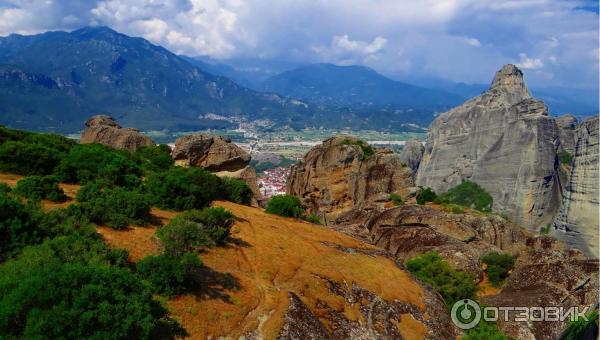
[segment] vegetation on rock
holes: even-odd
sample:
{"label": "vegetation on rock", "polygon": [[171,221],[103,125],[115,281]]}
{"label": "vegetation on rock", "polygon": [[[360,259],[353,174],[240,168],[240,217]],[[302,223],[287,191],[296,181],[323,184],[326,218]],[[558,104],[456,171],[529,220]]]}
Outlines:
{"label": "vegetation on rock", "polygon": [[276,195],[271,198],[267,203],[266,212],[286,217],[300,218],[304,213],[304,209],[299,199],[292,195]]}
{"label": "vegetation on rock", "polygon": [[236,203],[246,205],[250,205],[253,195],[252,191],[246,182],[240,179],[226,177],[221,179],[223,184],[224,196],[229,200]]}
{"label": "vegetation on rock", "polygon": [[570,165],[572,162],[574,157],[573,156],[573,155],[568,152],[564,150],[562,150],[557,155],[561,164]]}
{"label": "vegetation on rock", "polygon": [[424,187],[419,187],[419,191],[417,192],[416,197],[417,204],[422,205],[426,203],[427,202],[434,202],[437,197],[436,193],[430,188],[429,187],[423,188]]}
{"label": "vegetation on rock", "polygon": [[398,206],[404,204],[404,203],[400,195],[396,193],[391,193],[390,195],[390,199],[392,203],[394,206]]}
{"label": "vegetation on rock", "polygon": [[493,199],[489,193],[475,182],[465,181],[460,184],[439,195],[434,199],[436,203],[444,204],[455,204],[478,210],[484,212],[491,212],[493,203]]}
{"label": "vegetation on rock", "polygon": [[490,282],[493,286],[500,286],[502,283],[508,276],[510,272],[514,267],[515,263],[514,257],[509,254],[504,254],[496,252],[491,252],[482,258],[482,262],[487,265],[486,271]]}
{"label": "vegetation on rock", "polygon": [[365,157],[369,157],[375,154],[375,149],[362,140],[357,140],[345,139],[342,143],[342,144],[347,145],[355,145],[359,147],[362,151]]}

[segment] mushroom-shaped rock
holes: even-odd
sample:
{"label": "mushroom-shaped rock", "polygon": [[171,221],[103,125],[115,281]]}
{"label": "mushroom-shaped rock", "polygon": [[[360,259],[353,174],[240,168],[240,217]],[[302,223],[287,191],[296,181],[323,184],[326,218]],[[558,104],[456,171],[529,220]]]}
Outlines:
{"label": "mushroom-shaped rock", "polygon": [[212,172],[227,171],[236,171],[245,168],[250,162],[250,155],[240,147],[232,143],[230,139],[220,136],[213,136],[202,134],[193,134],[181,137],[176,140],[175,146],[172,152],[172,156],[176,165],[202,167]]}

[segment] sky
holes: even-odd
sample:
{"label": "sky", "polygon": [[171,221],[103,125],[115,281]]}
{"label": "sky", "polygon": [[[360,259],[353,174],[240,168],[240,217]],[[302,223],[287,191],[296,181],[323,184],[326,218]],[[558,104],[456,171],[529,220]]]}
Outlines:
{"label": "sky", "polygon": [[598,0],[592,0],[126,0],[0,0],[0,35],[18,34],[34,34],[50,30],[71,30],[90,25],[105,25],[125,34],[143,37],[176,53],[220,59],[237,58],[260,58],[304,63],[327,62],[343,65],[357,64],[369,66],[384,74],[397,77],[434,77],[468,83],[489,83],[495,71],[508,62],[516,64],[525,72],[528,83],[534,86],[585,88],[597,88],[599,65]]}

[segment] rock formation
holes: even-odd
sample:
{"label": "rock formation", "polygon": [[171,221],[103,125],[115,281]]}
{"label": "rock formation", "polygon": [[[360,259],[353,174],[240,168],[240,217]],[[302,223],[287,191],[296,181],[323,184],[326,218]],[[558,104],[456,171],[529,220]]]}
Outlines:
{"label": "rock formation", "polygon": [[174,160],[176,165],[202,167],[214,173],[220,177],[229,177],[241,179],[245,181],[253,192],[257,204],[263,198],[258,188],[256,171],[249,165],[251,158],[247,152],[238,146],[232,143],[230,139],[220,136],[213,136],[201,134],[185,135],[177,139],[172,154]]}
{"label": "rock formation", "polygon": [[[326,224],[331,224],[344,214],[357,210],[363,211],[374,206],[383,206],[389,199],[390,193],[396,193],[403,197],[409,196],[413,185],[412,172],[410,168],[402,165],[400,159],[389,150],[381,149],[373,150],[373,154],[366,154],[362,147],[358,145],[359,141],[351,137],[334,137],[326,140],[320,145],[313,147],[304,157],[301,163],[292,167],[287,189],[287,193],[300,197],[311,213],[317,213]],[[371,150],[369,146],[363,144],[364,150]]]}
{"label": "rock formation", "polygon": [[86,126],[81,136],[80,143],[84,144],[97,143],[102,144],[117,149],[126,149],[132,151],[144,146],[151,146],[156,144],[148,137],[140,133],[139,130],[131,128],[121,128],[112,117],[105,115],[97,115],[87,120],[85,124]]}
{"label": "rock formation", "polygon": [[421,141],[417,139],[412,139],[407,141],[402,150],[399,156],[401,162],[411,168],[415,173],[418,168],[422,158],[424,151],[424,147]]}
{"label": "rock formation", "polygon": [[555,221],[555,225],[559,231],[553,235],[564,241],[567,245],[581,249],[591,256],[598,257],[599,248],[598,233],[600,223],[599,218],[600,203],[599,198],[600,193],[598,172],[599,168],[599,118],[595,117],[584,121],[579,125],[576,131],[576,143],[571,171],[563,196],[562,204]]}
{"label": "rock formation", "polygon": [[560,144],[560,150],[566,151],[572,155],[574,155],[575,151],[576,137],[576,131],[578,123],[577,118],[570,114],[566,114],[555,118],[559,130]]}
{"label": "rock formation", "polygon": [[488,91],[441,115],[430,126],[424,154],[416,176],[416,184],[432,188],[440,194],[465,180],[476,182],[488,191],[494,199],[493,211],[506,213],[522,226],[533,227],[550,221],[559,204],[559,189],[557,171],[556,151],[558,146],[558,129],[555,121],[548,114],[547,108],[542,101],[532,99],[524,83],[522,73],[515,65],[506,65],[497,73]]}

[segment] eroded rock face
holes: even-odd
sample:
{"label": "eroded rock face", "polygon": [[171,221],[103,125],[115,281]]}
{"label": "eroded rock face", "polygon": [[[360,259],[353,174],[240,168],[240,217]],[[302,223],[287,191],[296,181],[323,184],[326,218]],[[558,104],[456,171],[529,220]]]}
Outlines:
{"label": "eroded rock face", "polygon": [[421,141],[416,139],[412,139],[407,141],[402,150],[399,156],[401,162],[411,168],[415,173],[418,168],[422,158],[424,151],[424,147]]}
{"label": "eroded rock face", "polygon": [[389,199],[390,193],[394,192],[403,197],[409,195],[413,182],[411,169],[402,165],[400,159],[389,150],[377,149],[373,155],[366,156],[359,145],[352,144],[356,139],[349,137],[333,137],[314,147],[307,153],[300,164],[293,165],[287,187],[287,193],[300,197],[310,212],[319,214],[326,223],[330,224],[343,215],[357,209],[362,210],[369,209],[373,206],[383,206]]}
{"label": "eroded rock face", "polygon": [[244,168],[250,163],[250,155],[245,151],[236,145],[232,143],[230,139],[220,136],[213,136],[201,134],[185,135],[177,139],[172,154],[173,159],[177,165],[202,167],[214,172],[223,171],[236,171]]}
{"label": "eroded rock face", "polygon": [[99,115],[91,117],[85,124],[86,126],[81,136],[80,143],[84,144],[99,143],[117,149],[124,149],[134,151],[144,146],[151,146],[157,144],[152,139],[140,133],[137,129],[129,128],[121,128],[112,117],[105,115]]}
{"label": "eroded rock face", "polygon": [[559,130],[560,144],[560,149],[566,151],[572,155],[576,154],[575,153],[576,139],[576,132],[578,124],[576,117],[570,114],[566,114],[555,118]]}
{"label": "eroded rock face", "polygon": [[564,241],[567,245],[580,249],[590,256],[598,257],[599,246],[598,237],[600,203],[598,199],[600,194],[598,173],[599,169],[599,121],[598,116],[584,121],[579,125],[576,131],[576,144],[571,171],[563,196],[562,205],[554,223],[558,230],[553,235]]}
{"label": "eroded rock face", "polygon": [[416,176],[416,184],[432,188],[437,192],[443,192],[459,184],[464,180],[476,182],[488,191],[494,199],[494,210],[508,214],[519,224],[529,227],[536,227],[551,220],[558,207],[559,199],[556,152],[559,143],[557,123],[550,117],[543,102],[532,98],[524,83],[521,71],[515,65],[506,65],[496,75],[488,91],[441,115],[430,126],[424,154]]}

